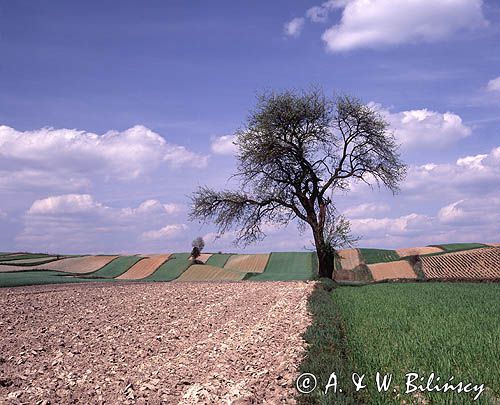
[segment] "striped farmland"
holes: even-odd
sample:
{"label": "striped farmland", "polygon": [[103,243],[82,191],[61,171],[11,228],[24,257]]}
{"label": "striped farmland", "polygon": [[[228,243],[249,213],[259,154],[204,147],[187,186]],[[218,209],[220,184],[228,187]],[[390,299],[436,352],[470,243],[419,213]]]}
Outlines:
{"label": "striped farmland", "polygon": [[224,266],[224,269],[235,270],[235,271],[247,273],[247,272],[258,273],[263,273],[269,260],[270,254],[243,254],[241,255],[232,255],[228,260]]}
{"label": "striped farmland", "polygon": [[424,247],[417,247],[398,249],[396,251],[400,257],[403,257],[415,255],[424,255],[438,253],[442,253],[443,249],[438,247],[432,246],[426,246]]}
{"label": "striped farmland", "polygon": [[21,259],[14,259],[6,261],[0,261],[0,264],[25,266],[31,266],[44,264],[58,260],[60,260],[64,258],[65,257],[50,256],[46,256],[44,257],[37,258]]}
{"label": "striped farmland", "polygon": [[190,266],[180,277],[175,280],[176,282],[189,281],[239,281],[243,279],[246,273],[237,272],[214,266],[208,265],[195,265]]}
{"label": "striped farmland", "polygon": [[[195,259],[200,262],[205,263],[209,260],[212,255],[211,253],[201,253],[200,256],[199,256]],[[191,256],[187,259],[189,260],[193,260],[192,256]]]}
{"label": "striped farmland", "polygon": [[307,252],[272,252],[264,272],[259,274],[249,274],[248,279],[254,281],[278,281],[301,280],[311,280],[317,272],[317,267],[314,260],[316,256],[315,253]]}
{"label": "striped farmland", "polygon": [[189,253],[173,253],[167,261],[160,266],[154,273],[147,277],[142,280],[147,281],[170,281],[174,280],[180,276],[183,272],[187,270],[191,263],[189,259],[190,255]]}
{"label": "striped farmland", "polygon": [[14,272],[30,270],[49,270],[67,273],[80,274],[92,273],[101,268],[113,260],[117,258],[117,256],[84,256],[78,257],[67,258],[41,265],[33,266],[16,266],[0,265],[0,272]]}
{"label": "striped farmland", "polygon": [[133,280],[142,279],[147,277],[154,273],[163,263],[169,259],[170,254],[164,254],[160,255],[156,255],[146,258],[140,260],[125,272],[116,278],[120,280]]}
{"label": "striped farmland", "polygon": [[138,256],[120,256],[106,265],[100,269],[84,277],[91,278],[113,278],[117,277],[121,275],[127,271],[142,258]]}
{"label": "striped farmland", "polygon": [[370,270],[374,281],[392,280],[405,279],[412,279],[416,280],[417,276],[409,262],[405,260],[401,260],[384,263],[371,264],[367,266]]}
{"label": "striped farmland", "polygon": [[425,278],[431,280],[500,280],[500,247],[494,247],[490,248],[482,248],[449,253],[433,256],[422,257],[422,268]]}
{"label": "striped farmland", "polygon": [[216,253],[218,254],[214,254],[207,260],[206,264],[218,267],[224,267],[224,266],[232,254],[228,254]]}
{"label": "striped farmland", "polygon": [[357,249],[346,249],[338,251],[340,258],[341,268],[345,270],[351,270],[355,268],[361,264],[361,260],[359,252]]}

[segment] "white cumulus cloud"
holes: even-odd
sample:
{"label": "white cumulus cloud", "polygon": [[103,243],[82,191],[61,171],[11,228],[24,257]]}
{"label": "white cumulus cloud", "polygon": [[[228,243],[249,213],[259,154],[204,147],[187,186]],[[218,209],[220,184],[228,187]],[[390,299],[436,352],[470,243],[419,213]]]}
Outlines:
{"label": "white cumulus cloud", "polygon": [[139,178],[150,173],[165,164],[171,168],[187,167],[202,168],[208,164],[208,156],[197,154],[181,146],[169,143],[157,133],[141,125],[137,125],[124,131],[110,131],[102,135],[74,129],[64,129],[44,128],[32,131],[20,131],[7,126],[0,126],[0,162],[0,188],[18,187],[23,184],[32,185],[43,184],[47,186],[58,184],[60,189],[77,190],[88,188],[94,178],[124,181]]}
{"label": "white cumulus cloud", "polygon": [[213,153],[223,155],[234,155],[237,151],[237,147],[234,143],[236,137],[232,135],[225,135],[216,138],[212,141],[211,145],[211,149]]}
{"label": "white cumulus cloud", "polygon": [[406,179],[402,186],[402,190],[407,193],[416,194],[422,197],[426,196],[430,197],[438,195],[447,195],[453,198],[459,197],[458,199],[479,193],[483,195],[498,193],[500,189],[500,147],[496,147],[487,154],[483,154],[460,157],[455,163],[443,164],[430,164],[418,166],[411,166]]}
{"label": "white cumulus cloud", "polygon": [[[23,229],[16,239],[19,247],[27,250],[59,252],[89,253],[102,252],[103,247],[107,252],[136,251],[152,251],[162,247],[147,242],[152,240],[176,235],[175,230],[187,229],[187,226],[181,223],[168,224],[180,220],[174,215],[183,209],[179,204],[164,203],[152,199],[144,201],[136,207],[113,207],[98,201],[92,196],[88,194],[64,194],[35,200],[25,214],[23,220]],[[159,223],[166,224],[160,231],[155,230]]]}
{"label": "white cumulus cloud", "polygon": [[168,239],[176,237],[181,235],[188,227],[184,224],[171,224],[173,225],[168,225],[158,230],[147,231],[142,234],[142,238],[149,240],[164,239]]}
{"label": "white cumulus cloud", "polygon": [[487,86],[487,90],[489,91],[496,92],[500,92],[500,76],[496,78],[489,81]]}
{"label": "white cumulus cloud", "polygon": [[291,20],[284,25],[284,33],[288,36],[294,37],[298,37],[301,33],[305,20],[304,18],[300,17]]}
{"label": "white cumulus cloud", "polygon": [[346,209],[344,212],[345,215],[350,218],[358,218],[383,213],[389,211],[390,209],[389,205],[380,203],[363,203],[356,206]]}
{"label": "white cumulus cloud", "polygon": [[378,110],[388,122],[398,141],[402,146],[409,149],[414,148],[443,148],[453,143],[470,135],[472,132],[471,128],[464,124],[460,116],[451,112],[440,113],[426,109],[420,109],[397,112],[392,112],[375,103],[369,103],[370,106]]}
{"label": "white cumulus cloud", "polygon": [[[324,32],[322,38],[330,51],[337,52],[351,50],[357,48],[374,48],[421,41],[431,42],[444,39],[464,29],[471,29],[483,26],[487,24],[482,12],[483,0],[409,0],[405,1],[383,0],[349,0],[345,2],[340,22]],[[315,16],[319,15],[319,19],[323,19],[323,14],[316,11]]]}
{"label": "white cumulus cloud", "polygon": [[105,208],[102,204],[95,202],[91,195],[86,194],[82,195],[78,194],[67,194],[69,195],[53,196],[34,201],[27,213],[29,215],[44,215],[48,214],[55,215],[74,214],[94,211]]}

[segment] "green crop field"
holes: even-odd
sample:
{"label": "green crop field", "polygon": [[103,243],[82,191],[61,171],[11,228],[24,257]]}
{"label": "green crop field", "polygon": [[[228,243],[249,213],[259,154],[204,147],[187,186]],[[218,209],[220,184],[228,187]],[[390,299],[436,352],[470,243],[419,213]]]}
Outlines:
{"label": "green crop field", "polygon": [[175,253],[152,274],[141,281],[171,281],[179,277],[192,263],[188,260],[191,254],[187,253]]}
{"label": "green crop field", "polygon": [[213,266],[220,267],[224,267],[224,266],[228,260],[231,255],[232,254],[214,254],[207,260],[206,264]]}
{"label": "green crop field", "polygon": [[479,243],[450,243],[452,244],[432,245],[433,246],[438,247],[443,249],[446,252],[450,252],[466,250],[480,248],[487,247],[486,245]]}
{"label": "green crop field", "polygon": [[127,271],[131,267],[141,259],[140,257],[136,256],[122,256],[113,260],[100,269],[87,275],[86,274],[86,278],[114,278],[119,276]]}
{"label": "green crop field", "polygon": [[46,257],[38,258],[24,259],[14,260],[10,260],[5,262],[1,261],[0,262],[1,265],[20,266],[36,266],[45,264],[53,262],[61,259],[65,257],[58,257],[48,256]]}
{"label": "green crop field", "polygon": [[360,248],[359,250],[362,257],[366,264],[373,264],[378,263],[395,261],[400,260],[400,258],[396,251],[392,250],[379,249],[365,248]]}
{"label": "green crop field", "polygon": [[308,252],[272,252],[264,272],[262,273],[251,273],[248,277],[249,280],[256,281],[277,281],[300,280],[308,280],[313,278],[317,271],[314,258],[315,254]]}
{"label": "green crop field", "polygon": [[[71,283],[86,282],[90,280],[79,277],[65,276],[65,273],[54,271],[40,271],[23,271],[12,273],[0,273],[0,287],[10,287],[34,285],[49,284]],[[98,279],[92,281],[114,281],[112,280]]]}
{"label": "green crop field", "polygon": [[[311,344],[308,355],[301,367],[302,372],[318,372],[322,383],[326,383],[331,372],[336,371],[340,381],[348,381],[353,372],[366,375],[367,388],[356,393],[350,384],[344,383],[344,393],[327,398],[319,393],[303,396],[301,403],[317,404],[342,403],[361,403],[378,404],[410,402],[416,403],[416,397],[407,395],[397,396],[397,392],[405,392],[405,373],[414,372],[427,379],[432,372],[439,376],[441,385],[454,376],[454,383],[461,381],[484,385],[488,388],[475,403],[493,403],[492,397],[500,398],[500,301],[500,284],[409,283],[405,284],[383,284],[360,287],[341,287],[330,292],[320,289],[311,296],[310,306],[316,320],[306,335],[306,340]],[[426,392],[418,395],[435,404],[449,404],[472,403],[473,394],[460,393]],[[374,379],[377,372],[393,375],[392,389],[385,393],[378,393]]]}

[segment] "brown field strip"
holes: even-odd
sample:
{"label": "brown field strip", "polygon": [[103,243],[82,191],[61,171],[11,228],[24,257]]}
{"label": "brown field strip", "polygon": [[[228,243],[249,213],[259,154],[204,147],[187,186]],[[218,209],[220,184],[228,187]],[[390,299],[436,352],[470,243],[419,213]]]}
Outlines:
{"label": "brown field strip", "polygon": [[375,281],[378,281],[394,279],[417,279],[417,276],[409,262],[405,260],[396,261],[385,263],[380,263],[368,265],[369,268]]}
{"label": "brown field strip", "polygon": [[246,273],[241,273],[218,267],[207,265],[192,265],[178,278],[173,282],[184,281],[238,281],[243,279]]}
{"label": "brown field strip", "polygon": [[241,272],[263,273],[266,267],[270,254],[246,254],[242,255],[234,255],[230,257],[224,266],[224,269],[235,270]]}
{"label": "brown field strip", "polygon": [[362,263],[361,262],[359,251],[356,249],[345,249],[338,252],[340,256],[341,268],[345,270],[351,270],[355,268]]}
{"label": "brown field strip", "polygon": [[141,279],[147,277],[154,273],[170,256],[170,254],[162,254],[148,257],[140,260],[124,273],[115,279],[126,279],[124,280]]}
{"label": "brown field strip", "polygon": [[398,249],[396,251],[400,257],[410,256],[413,255],[422,255],[435,253],[439,253],[443,252],[443,249],[437,247],[433,247],[428,246],[424,247],[417,247]]}
{"label": "brown field strip", "polygon": [[495,247],[491,248],[483,248],[450,253],[434,256],[422,257],[422,269],[424,274],[427,279],[451,280],[455,279],[462,280],[496,280],[500,279],[500,247]]}
{"label": "brown field strip", "polygon": [[101,268],[119,256],[85,256],[81,257],[76,257],[63,259],[45,264],[34,266],[16,266],[0,265],[0,272],[22,271],[31,270],[50,270],[78,274],[93,272]]}
{"label": "brown field strip", "polygon": [[[211,253],[203,253],[195,260],[200,261],[203,263],[206,263],[209,258],[214,254]],[[192,260],[192,259],[191,255],[188,260]]]}
{"label": "brown field strip", "polygon": [[500,247],[500,243],[487,243],[486,245],[493,247]]}

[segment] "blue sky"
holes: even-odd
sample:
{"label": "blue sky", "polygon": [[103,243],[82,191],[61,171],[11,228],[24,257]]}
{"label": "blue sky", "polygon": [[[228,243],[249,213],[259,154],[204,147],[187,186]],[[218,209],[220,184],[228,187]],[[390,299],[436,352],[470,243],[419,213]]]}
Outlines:
{"label": "blue sky", "polygon": [[[495,1],[465,0],[425,0],[415,1],[366,0],[288,1],[266,2],[187,2],[183,1],[113,2],[0,2],[0,250],[29,250],[59,252],[122,252],[187,250],[194,236],[206,235],[208,250],[240,250],[231,245],[231,235],[213,242],[213,227],[187,221],[188,196],[199,183],[223,187],[235,166],[230,135],[243,124],[257,93],[267,89],[305,88],[319,84],[327,94],[353,93],[385,115],[402,146],[403,156],[411,168],[399,196],[355,185],[350,194],[338,198],[339,207],[349,217],[362,246],[401,247],[450,241],[500,241],[500,4]],[[268,238],[247,251],[298,250],[309,244],[309,233],[299,235],[294,226],[281,231],[269,225]]]}

